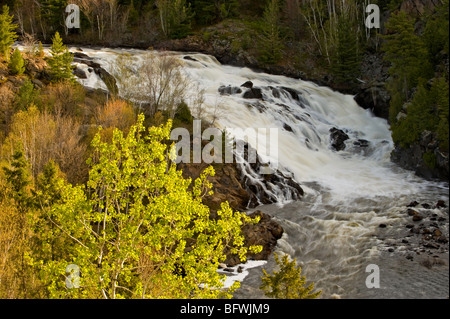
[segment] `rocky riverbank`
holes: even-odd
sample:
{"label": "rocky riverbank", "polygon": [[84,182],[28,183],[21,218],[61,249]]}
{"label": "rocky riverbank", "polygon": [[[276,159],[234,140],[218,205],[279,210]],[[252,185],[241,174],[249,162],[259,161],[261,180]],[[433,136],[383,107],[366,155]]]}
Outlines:
{"label": "rocky riverbank", "polygon": [[436,265],[445,265],[448,263],[449,243],[449,222],[448,224],[449,212],[448,203],[441,200],[434,204],[422,203],[414,201],[407,206],[400,216],[405,220],[404,228],[399,231],[393,232],[390,229],[390,225],[382,224],[379,225],[380,230],[377,237],[383,241],[381,250],[393,256],[401,257],[418,263],[430,269]]}

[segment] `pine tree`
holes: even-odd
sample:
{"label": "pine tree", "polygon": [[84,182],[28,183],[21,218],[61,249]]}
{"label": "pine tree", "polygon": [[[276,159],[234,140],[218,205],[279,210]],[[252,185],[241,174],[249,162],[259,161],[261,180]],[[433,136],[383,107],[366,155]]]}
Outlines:
{"label": "pine tree", "polygon": [[358,54],[358,44],[357,33],[353,30],[350,19],[342,17],[340,20],[337,36],[337,47],[334,54],[331,59],[332,63],[331,70],[335,77],[338,83],[345,84],[351,87],[355,86],[356,78],[359,73],[360,61]]}
{"label": "pine tree", "polygon": [[3,7],[3,12],[0,16],[0,55],[4,57],[6,61],[9,61],[10,49],[11,46],[17,38],[17,34],[13,31],[17,28],[17,25],[12,23],[13,16],[9,15],[9,7],[5,5]]}
{"label": "pine tree", "polygon": [[190,4],[185,1],[187,0],[157,0],[158,11],[159,11],[161,27],[163,32],[166,37],[175,39],[182,38],[186,37],[191,29],[191,21],[193,17]]}
{"label": "pine tree", "polygon": [[192,0],[192,8],[195,13],[195,19],[198,24],[203,25],[207,25],[219,22],[224,19],[229,17],[235,15],[236,11],[239,6],[239,1],[235,0]]}
{"label": "pine tree", "polygon": [[13,53],[9,63],[9,67],[11,74],[16,75],[21,75],[25,71],[24,60],[19,49],[16,48]]}
{"label": "pine tree", "polygon": [[268,275],[265,269],[263,269],[264,277],[262,277],[262,284],[260,288],[265,291],[267,297],[279,299],[316,299],[321,295],[322,291],[313,292],[314,288],[314,284],[312,283],[305,287],[306,281],[306,277],[301,275],[301,267],[297,267],[296,260],[290,261],[287,254],[283,255],[281,261],[276,253],[274,253],[275,259],[277,266],[281,269],[278,271],[274,271],[272,275]]}
{"label": "pine tree", "polygon": [[72,73],[73,68],[71,64],[73,60],[72,54],[70,53],[65,45],[63,45],[63,42],[58,32],[57,31],[52,39],[53,42],[50,51],[52,55],[48,62],[50,68],[50,72],[52,76],[52,82],[74,81],[74,77]]}
{"label": "pine tree", "polygon": [[3,167],[8,184],[10,184],[14,195],[15,200],[21,208],[25,208],[29,206],[30,202],[30,198],[28,186],[30,185],[31,181],[31,177],[29,170],[29,166],[26,160],[23,150],[19,146],[16,150],[13,155],[11,164],[12,168]]}
{"label": "pine tree", "polygon": [[282,39],[281,33],[280,16],[280,7],[279,0],[268,0],[268,3],[263,15],[263,17],[260,23],[261,30],[261,34],[259,38],[259,43],[260,59],[262,63],[269,64],[275,64],[281,59],[282,55],[283,44]]}
{"label": "pine tree", "polygon": [[410,90],[418,84],[420,78],[428,79],[432,73],[432,68],[427,58],[428,54],[424,43],[420,37],[415,34],[414,29],[414,21],[407,16],[405,12],[401,11],[399,13],[393,14],[386,24],[386,28],[390,32],[384,37],[386,41],[383,46],[385,53],[384,59],[392,64],[389,70],[391,77],[390,83],[388,83],[388,87],[392,94],[397,93],[399,88],[405,102],[408,99]]}

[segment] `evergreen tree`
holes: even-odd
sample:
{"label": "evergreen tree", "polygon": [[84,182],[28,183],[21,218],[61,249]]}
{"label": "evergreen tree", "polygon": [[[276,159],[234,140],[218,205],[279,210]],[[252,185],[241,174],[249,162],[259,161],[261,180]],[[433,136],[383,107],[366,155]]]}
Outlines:
{"label": "evergreen tree", "polygon": [[56,31],[64,31],[65,15],[65,9],[68,4],[68,0],[43,0],[41,6],[40,5],[41,11],[41,15],[52,33]]}
{"label": "evergreen tree", "polygon": [[16,48],[13,53],[9,63],[9,67],[11,74],[16,75],[21,75],[25,71],[24,60],[19,49]]}
{"label": "evergreen tree", "polygon": [[52,82],[74,81],[74,77],[72,73],[73,68],[71,64],[73,60],[73,55],[69,52],[67,48],[63,43],[61,37],[57,31],[52,39],[53,42],[50,51],[52,55],[48,62],[50,68],[50,72],[52,76]]}
{"label": "evergreen tree", "polygon": [[10,53],[10,48],[11,46],[17,38],[17,34],[13,31],[17,28],[17,25],[12,23],[13,16],[9,15],[9,7],[4,4],[2,14],[0,14],[0,55],[4,57],[6,61],[9,61]]}
{"label": "evergreen tree", "polygon": [[276,263],[279,268],[279,271],[274,271],[272,275],[268,275],[265,269],[263,269],[264,277],[262,277],[262,284],[260,288],[265,291],[267,297],[279,299],[316,299],[321,295],[322,291],[313,292],[314,288],[314,284],[312,283],[305,287],[306,283],[306,277],[301,275],[301,267],[297,267],[296,260],[290,261],[287,254],[283,255],[281,261],[276,253],[274,254]]}
{"label": "evergreen tree", "polygon": [[8,184],[10,185],[13,192],[15,201],[17,202],[20,207],[24,209],[28,207],[30,203],[29,185],[31,184],[31,177],[29,170],[29,166],[25,158],[24,151],[20,147],[15,150],[13,155],[11,164],[11,168],[3,167]]}
{"label": "evergreen tree", "polygon": [[282,58],[283,41],[281,33],[280,14],[280,7],[279,0],[268,0],[268,3],[264,12],[263,17],[260,23],[261,33],[259,37],[259,43],[260,59],[262,63],[269,64],[275,64]]}
{"label": "evergreen tree", "polygon": [[340,20],[337,36],[337,47],[331,59],[332,63],[331,70],[335,77],[338,83],[347,85],[352,88],[356,83],[356,78],[359,74],[360,60],[358,54],[358,43],[357,34],[352,27],[350,19],[343,17]]}
{"label": "evergreen tree", "polygon": [[402,11],[393,14],[387,22],[386,27],[389,33],[384,37],[386,41],[383,46],[385,53],[384,59],[391,63],[389,71],[391,78],[388,84],[388,88],[392,95],[400,94],[396,99],[396,103],[390,106],[395,109],[395,112],[391,112],[391,121],[395,124],[397,114],[400,110],[403,103],[409,98],[410,92],[418,83],[420,78],[428,79],[432,73],[432,68],[427,58],[428,56],[425,45],[421,38],[414,33],[414,21]]}
{"label": "evergreen tree", "polygon": [[449,56],[449,0],[443,0],[443,4],[436,8],[436,13],[432,16],[427,19],[425,28],[423,36],[428,49],[430,55],[430,59],[436,63],[439,63],[440,57],[440,53],[442,52]]}
{"label": "evergreen tree", "polygon": [[190,5],[184,0],[157,0],[158,11],[159,11],[161,27],[163,32],[166,37],[176,39],[183,38],[187,36],[191,29],[191,23],[193,16]]}
{"label": "evergreen tree", "polygon": [[195,12],[195,19],[199,25],[208,25],[214,23],[220,22],[220,21],[236,14],[236,12],[239,6],[239,0],[193,0],[191,2],[193,11]]}

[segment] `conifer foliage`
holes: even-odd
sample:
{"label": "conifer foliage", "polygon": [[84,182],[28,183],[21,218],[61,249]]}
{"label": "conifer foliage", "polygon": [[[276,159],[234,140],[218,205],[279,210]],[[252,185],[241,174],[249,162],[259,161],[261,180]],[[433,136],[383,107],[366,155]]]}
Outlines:
{"label": "conifer foliage", "polygon": [[10,60],[9,67],[11,74],[15,75],[19,75],[23,74],[25,70],[24,61],[24,60],[21,53],[19,49],[16,48],[13,53]]}
{"label": "conifer foliage", "polygon": [[52,81],[55,82],[73,81],[74,77],[72,73],[73,68],[71,64],[73,60],[73,55],[69,52],[67,48],[63,43],[62,39],[57,31],[52,39],[53,42],[50,51],[52,55],[48,62],[50,68],[50,72],[52,76]]}
{"label": "conifer foliage", "polygon": [[2,9],[4,11],[0,15],[0,56],[3,56],[8,62],[10,53],[10,48],[11,46],[17,38],[17,34],[13,31],[17,28],[17,25],[12,23],[13,19],[13,16],[9,14],[9,6],[4,5]]}
{"label": "conifer foliage", "polygon": [[313,292],[314,288],[314,284],[312,283],[306,286],[306,277],[301,275],[301,267],[297,267],[296,260],[289,261],[289,256],[286,254],[282,256],[281,260],[275,252],[275,259],[277,266],[281,269],[278,271],[274,271],[272,275],[268,275],[265,269],[263,269],[264,277],[262,277],[262,284],[260,288],[265,291],[267,297],[279,299],[316,299],[321,295],[322,291]]}

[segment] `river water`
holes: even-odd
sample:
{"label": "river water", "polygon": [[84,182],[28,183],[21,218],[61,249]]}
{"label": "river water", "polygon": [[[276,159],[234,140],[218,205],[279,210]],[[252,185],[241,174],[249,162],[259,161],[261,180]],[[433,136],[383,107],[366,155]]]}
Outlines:
{"label": "river water", "polygon": [[[302,274],[323,291],[322,298],[447,298],[449,294],[448,261],[448,243],[441,245],[439,250],[424,250],[419,237],[412,237],[405,227],[408,223],[407,206],[412,201],[431,204],[431,208],[417,207],[419,211],[441,220],[438,228],[448,239],[448,209],[434,209],[433,205],[443,199],[448,206],[448,184],[428,182],[407,171],[400,169],[390,162],[390,154],[394,147],[388,123],[358,106],[352,97],[301,80],[255,72],[249,69],[222,65],[212,56],[195,53],[167,53],[175,56],[183,65],[184,76],[205,92],[205,118],[217,117],[216,126],[220,128],[278,128],[277,161],[280,171],[293,175],[306,191],[303,200],[293,202],[281,195],[277,204],[257,207],[275,218],[286,231],[275,250],[288,254],[302,266]],[[116,58],[125,53],[133,57],[129,67],[137,73],[147,52],[138,50],[103,49],[99,50],[83,48],[83,52],[91,57],[113,75],[116,71]],[[236,298],[264,298],[259,288],[262,267],[253,267],[242,283],[242,287],[236,294]],[[333,128],[341,129],[349,136],[345,151],[337,152],[331,147],[329,131]],[[374,264],[380,268],[380,289],[368,289],[366,266]],[[251,81],[255,88],[260,88],[261,96],[255,99],[244,98],[246,88],[237,89],[246,81]],[[105,85],[94,72],[86,72],[88,78],[80,81],[86,86],[105,89]],[[231,86],[231,94],[219,95],[219,88]],[[270,272],[275,266],[272,257],[264,267]],[[260,152],[265,153],[254,140],[247,141]],[[440,260],[427,268],[425,260]]]}

